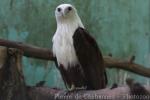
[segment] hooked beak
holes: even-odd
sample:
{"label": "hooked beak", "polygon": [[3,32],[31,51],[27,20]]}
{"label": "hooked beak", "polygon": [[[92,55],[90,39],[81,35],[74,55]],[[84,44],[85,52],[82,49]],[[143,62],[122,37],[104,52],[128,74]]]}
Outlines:
{"label": "hooked beak", "polygon": [[62,11],[62,16],[65,17],[67,15],[63,12]]}
{"label": "hooked beak", "polygon": [[62,12],[62,16],[65,17],[67,15],[66,12]]}
{"label": "hooked beak", "polygon": [[66,17],[69,12],[69,11],[70,10],[66,9],[62,12],[62,16],[65,17]]}

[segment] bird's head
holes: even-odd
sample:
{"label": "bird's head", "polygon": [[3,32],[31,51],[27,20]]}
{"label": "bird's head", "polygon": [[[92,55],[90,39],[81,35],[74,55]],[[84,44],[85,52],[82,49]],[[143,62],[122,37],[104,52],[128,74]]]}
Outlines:
{"label": "bird's head", "polygon": [[55,12],[56,20],[58,21],[59,20],[60,21],[67,20],[71,19],[70,20],[76,19],[78,16],[76,8],[72,5],[70,4],[62,4],[58,6],[57,5]]}

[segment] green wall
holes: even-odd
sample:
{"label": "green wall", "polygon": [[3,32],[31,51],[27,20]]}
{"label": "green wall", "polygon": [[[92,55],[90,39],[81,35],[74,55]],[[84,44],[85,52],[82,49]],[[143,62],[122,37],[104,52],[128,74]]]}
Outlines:
{"label": "green wall", "polygon": [[[90,32],[92,36],[96,39],[102,51],[103,55],[107,55],[112,52],[113,57],[115,57],[128,60],[127,59],[133,55],[137,56],[135,62],[143,65],[150,68],[150,0],[83,0],[38,0],[0,0],[0,38],[11,40],[24,42],[30,44],[42,47],[51,48],[52,46],[52,37],[56,29],[56,24],[55,20],[54,11],[56,6],[62,3],[70,3],[75,5],[82,20],[85,26]],[[63,82],[60,75],[53,62],[34,59],[23,57],[23,66],[25,78],[28,85],[34,85],[38,82],[42,80],[46,80],[46,86],[55,87],[64,87]],[[149,79],[138,75],[120,70],[114,69],[108,70],[107,72],[109,79],[109,85],[115,82],[119,82],[120,84],[124,84],[124,79],[128,77],[132,77],[139,81],[143,83],[150,84]]]}

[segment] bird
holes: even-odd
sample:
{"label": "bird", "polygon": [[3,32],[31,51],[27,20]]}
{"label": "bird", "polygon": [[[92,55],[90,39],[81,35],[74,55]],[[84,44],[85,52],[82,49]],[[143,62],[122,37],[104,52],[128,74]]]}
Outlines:
{"label": "bird", "polygon": [[103,59],[102,54],[100,50],[96,41],[85,28],[78,14],[77,10],[74,5],[68,4],[61,4],[56,7],[55,11],[55,15],[57,26],[56,32],[55,32],[53,37],[52,38],[52,44],[53,42],[52,48],[53,54],[56,59],[55,58],[55,63],[61,75],[67,89],[67,90],[71,91],[81,89],[92,90],[96,90],[105,88],[107,84],[107,77]]}

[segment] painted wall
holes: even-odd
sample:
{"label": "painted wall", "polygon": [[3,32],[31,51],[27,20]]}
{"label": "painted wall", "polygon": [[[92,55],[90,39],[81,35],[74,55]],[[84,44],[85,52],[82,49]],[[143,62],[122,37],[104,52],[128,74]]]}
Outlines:
{"label": "painted wall", "polygon": [[[84,24],[91,34],[97,41],[102,51],[103,55],[107,55],[112,52],[113,57],[115,57],[123,59],[127,59],[131,56],[135,54],[136,58],[135,62],[143,65],[150,68],[150,0],[88,0],[84,1],[78,0],[62,0],[64,1],[58,0],[0,0],[0,38],[2,38],[10,40],[19,41],[38,46],[43,47],[51,48],[52,44],[51,40],[54,33],[55,33],[56,27],[54,12],[56,6],[62,3],[70,3],[75,5],[82,20]],[[38,82],[42,80],[46,80],[46,86],[55,87],[64,87],[63,82],[60,75],[53,62],[49,61],[45,61],[23,57],[23,68],[26,81],[27,85],[34,85]],[[124,84],[124,79],[127,77],[133,77],[137,80],[143,83],[150,84],[149,79],[144,77],[127,72],[115,69],[109,69],[107,72],[109,79],[109,85],[115,82],[119,82],[120,84]]]}

